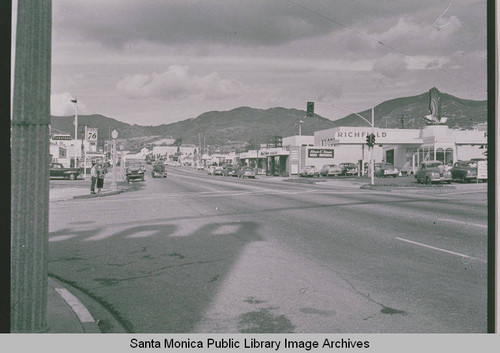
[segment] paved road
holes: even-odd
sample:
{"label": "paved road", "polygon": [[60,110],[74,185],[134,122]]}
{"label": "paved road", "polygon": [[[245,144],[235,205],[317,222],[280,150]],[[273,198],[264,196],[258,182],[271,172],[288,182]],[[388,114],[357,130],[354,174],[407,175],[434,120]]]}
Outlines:
{"label": "paved road", "polygon": [[50,273],[73,284],[101,302],[132,332],[453,332],[486,332],[486,287],[487,205],[485,192],[440,194],[431,192],[426,195],[366,190],[331,183],[307,184],[280,181],[275,179],[251,180],[207,175],[201,171],[171,168],[167,179],[146,179],[141,190],[103,198],[53,202],[50,206]]}

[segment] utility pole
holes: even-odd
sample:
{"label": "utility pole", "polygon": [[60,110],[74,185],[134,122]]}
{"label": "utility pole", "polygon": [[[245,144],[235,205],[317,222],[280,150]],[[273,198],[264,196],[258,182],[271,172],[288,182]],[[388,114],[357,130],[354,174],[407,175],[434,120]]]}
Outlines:
{"label": "utility pole", "polygon": [[11,332],[22,333],[36,333],[48,331],[46,319],[47,297],[48,261],[49,157],[50,92],[51,74],[51,23],[52,11],[51,0],[39,0],[37,1],[19,1],[17,12],[16,48],[12,118],[11,125],[12,130],[11,173],[12,178],[11,187],[11,310],[10,318]]}

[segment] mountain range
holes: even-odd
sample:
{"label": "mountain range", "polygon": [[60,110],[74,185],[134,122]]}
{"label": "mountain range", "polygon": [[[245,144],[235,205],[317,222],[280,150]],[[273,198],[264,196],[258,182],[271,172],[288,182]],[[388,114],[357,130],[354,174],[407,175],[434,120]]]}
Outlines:
{"label": "mountain range", "polygon": [[[154,126],[131,125],[102,115],[79,115],[77,124],[98,128],[100,143],[108,139],[114,129],[118,130],[120,143],[125,144],[125,149],[136,149],[168,137],[183,143],[208,145],[224,150],[239,150],[257,148],[259,144],[266,143],[273,136],[290,136],[298,134],[300,122],[303,135],[312,135],[314,131],[343,126],[368,126],[368,123],[355,114],[333,121],[317,115],[306,117],[306,111],[279,107],[267,109],[259,109],[248,107],[241,107],[228,111],[210,111],[193,118],[169,124]],[[375,127],[400,128],[422,128],[426,123],[423,117],[429,113],[429,92],[420,95],[393,99],[381,103],[374,107],[375,117]],[[441,116],[448,117],[447,125],[452,128],[468,129],[487,123],[487,101],[466,100],[441,92]],[[51,126],[54,131],[64,131],[74,135],[73,116],[51,116]],[[357,113],[371,122],[371,109]]]}

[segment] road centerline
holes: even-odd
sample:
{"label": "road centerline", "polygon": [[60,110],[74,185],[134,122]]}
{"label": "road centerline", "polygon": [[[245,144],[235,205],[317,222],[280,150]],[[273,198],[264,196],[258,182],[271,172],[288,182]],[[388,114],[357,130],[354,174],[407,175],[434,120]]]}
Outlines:
{"label": "road centerline", "polygon": [[470,260],[474,259],[484,263],[486,263],[486,261],[467,255],[459,253],[444,249],[425,244],[417,242],[402,238],[398,237],[395,239],[405,242],[415,245],[423,247],[442,252],[457,256],[459,256],[463,258],[472,259]]}

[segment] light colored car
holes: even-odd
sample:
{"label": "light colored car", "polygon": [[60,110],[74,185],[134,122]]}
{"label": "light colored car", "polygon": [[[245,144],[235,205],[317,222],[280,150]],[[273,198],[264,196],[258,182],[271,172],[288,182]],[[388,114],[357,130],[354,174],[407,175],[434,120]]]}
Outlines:
{"label": "light colored car", "polygon": [[337,176],[341,174],[342,172],[341,168],[338,165],[334,164],[327,164],[322,167],[320,171],[320,175],[325,176]]}
{"label": "light colored car", "polygon": [[310,165],[305,167],[300,171],[299,175],[303,177],[319,177],[319,171],[314,166]]}
{"label": "light colored car", "polygon": [[250,178],[254,178],[256,177],[256,173],[255,169],[247,166],[243,166],[238,170],[238,174],[237,174],[239,178],[246,178],[244,177]]}
{"label": "light colored car", "polygon": [[375,163],[374,168],[374,176],[379,177],[385,177],[389,176],[396,177],[399,175],[399,170],[392,165],[394,164],[388,163]]}
{"label": "light colored car", "polygon": [[223,167],[221,166],[215,166],[214,168],[213,175],[223,175]]}
{"label": "light colored car", "polygon": [[432,160],[422,162],[420,167],[416,173],[415,178],[416,176],[417,183],[424,183],[428,184],[445,182],[449,184],[452,180],[451,171],[447,171],[444,165],[441,161]]}
{"label": "light colored car", "polygon": [[216,166],[208,166],[206,170],[208,175],[213,175],[215,167]]}
{"label": "light colored car", "polygon": [[358,169],[355,163],[340,163],[339,166],[340,167],[342,172],[341,174],[344,175],[357,175],[358,173]]}

